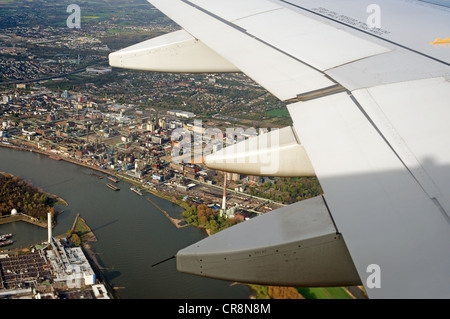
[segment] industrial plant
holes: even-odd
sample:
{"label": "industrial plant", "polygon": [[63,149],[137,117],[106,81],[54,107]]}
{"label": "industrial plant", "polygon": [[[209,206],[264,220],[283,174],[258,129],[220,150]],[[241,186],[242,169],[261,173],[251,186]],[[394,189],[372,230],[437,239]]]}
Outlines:
{"label": "industrial plant", "polygon": [[111,299],[112,297],[103,283],[100,281],[81,247],[73,247],[67,238],[55,238],[52,234],[52,215],[48,212],[48,237],[46,241],[33,247],[29,253],[17,252],[0,254],[0,299]]}

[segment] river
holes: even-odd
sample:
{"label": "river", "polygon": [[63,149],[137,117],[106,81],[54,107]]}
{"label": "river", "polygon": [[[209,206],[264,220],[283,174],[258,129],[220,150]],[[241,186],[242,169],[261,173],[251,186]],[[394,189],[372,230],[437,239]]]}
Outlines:
{"label": "river", "polygon": [[[56,206],[57,210],[64,212],[57,217],[57,224],[53,231],[54,236],[65,233],[71,228],[77,213],[86,221],[99,241],[91,244],[104,271],[105,278],[115,287],[119,298],[126,299],[186,299],[208,298],[221,299],[248,299],[251,293],[250,289],[244,285],[234,285],[228,282],[179,273],[176,269],[176,260],[172,259],[154,267],[150,266],[174,255],[179,250],[198,241],[207,236],[203,230],[190,226],[178,229],[157,209],[144,198],[149,198],[175,218],[179,218],[182,212],[181,208],[168,201],[147,193],[141,197],[130,190],[131,185],[123,181],[119,182],[120,191],[113,191],[106,187],[107,179],[98,179],[90,175],[94,171],[88,168],[62,161],[53,160],[44,155],[0,147],[0,170],[21,177],[47,192],[60,196],[67,202],[69,206]],[[14,233],[14,244],[7,248],[25,247],[47,239],[47,230],[24,222],[15,223],[0,225],[0,233]]]}

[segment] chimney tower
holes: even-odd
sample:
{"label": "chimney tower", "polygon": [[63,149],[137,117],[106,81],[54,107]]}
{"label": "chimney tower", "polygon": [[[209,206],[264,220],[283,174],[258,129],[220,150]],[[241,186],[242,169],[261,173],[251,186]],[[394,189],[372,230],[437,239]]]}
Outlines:
{"label": "chimney tower", "polygon": [[51,212],[48,212],[48,243],[51,243],[52,237],[52,216]]}
{"label": "chimney tower", "polygon": [[224,179],[223,196],[222,207],[223,213],[226,213],[226,192],[227,176],[227,172],[224,171]]}

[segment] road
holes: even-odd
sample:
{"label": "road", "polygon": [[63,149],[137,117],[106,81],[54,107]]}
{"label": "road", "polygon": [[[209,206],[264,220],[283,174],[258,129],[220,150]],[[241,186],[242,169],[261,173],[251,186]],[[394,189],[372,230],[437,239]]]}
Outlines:
{"label": "road", "polygon": [[106,60],[101,60],[89,65],[85,66],[82,68],[66,73],[50,76],[45,77],[36,79],[25,80],[21,80],[6,82],[0,82],[0,85],[18,84],[27,83],[37,82],[47,80],[63,77],[74,74],[80,73],[85,71],[88,67],[96,65],[101,63],[108,62],[107,58]]}

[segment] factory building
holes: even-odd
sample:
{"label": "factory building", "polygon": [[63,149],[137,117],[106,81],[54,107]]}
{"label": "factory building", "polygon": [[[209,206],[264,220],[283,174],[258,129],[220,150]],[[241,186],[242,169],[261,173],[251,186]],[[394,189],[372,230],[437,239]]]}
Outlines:
{"label": "factory building", "polygon": [[46,250],[47,257],[56,273],[56,277],[55,281],[59,281],[66,282],[68,286],[76,287],[79,285],[83,285],[90,286],[96,284],[96,275],[80,247],[71,247],[73,248],[63,247],[59,241],[52,241],[53,250]]}

